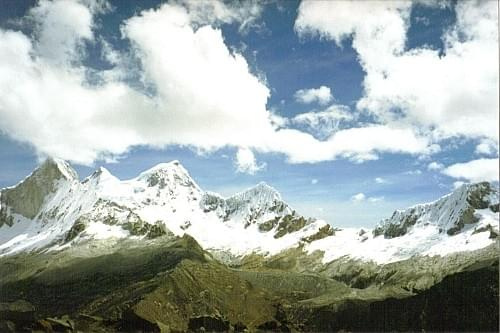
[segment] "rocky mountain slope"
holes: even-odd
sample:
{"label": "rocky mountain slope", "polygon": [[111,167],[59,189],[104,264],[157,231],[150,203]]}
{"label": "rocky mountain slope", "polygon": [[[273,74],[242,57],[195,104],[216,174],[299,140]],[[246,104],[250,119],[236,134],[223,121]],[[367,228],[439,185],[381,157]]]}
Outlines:
{"label": "rocky mountain slope", "polygon": [[292,209],[272,187],[262,183],[246,191],[227,198],[202,190],[178,161],[158,165],[129,180],[119,180],[102,167],[82,181],[67,162],[50,158],[18,185],[0,191],[0,331],[36,330],[47,331],[124,331],[273,330],[277,331],[386,330],[494,330],[498,328],[498,183],[484,183],[464,185],[442,199],[396,212],[373,229],[333,228],[324,221],[303,217]]}

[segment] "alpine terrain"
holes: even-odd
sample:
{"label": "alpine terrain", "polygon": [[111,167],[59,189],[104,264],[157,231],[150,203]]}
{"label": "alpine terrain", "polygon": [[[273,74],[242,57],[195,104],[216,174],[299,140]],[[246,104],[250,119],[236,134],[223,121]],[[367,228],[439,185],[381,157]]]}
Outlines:
{"label": "alpine terrain", "polygon": [[499,198],[498,183],[465,184],[436,201],[396,211],[372,229],[337,228],[322,220],[303,216],[287,204],[276,190],[264,183],[227,198],[201,189],[178,161],[160,164],[128,180],[120,180],[101,167],[83,181],[66,161],[50,158],[17,185],[0,191],[0,331],[72,331],[95,332],[130,331],[176,332],[191,331],[401,331],[492,331],[498,329],[498,266]]}

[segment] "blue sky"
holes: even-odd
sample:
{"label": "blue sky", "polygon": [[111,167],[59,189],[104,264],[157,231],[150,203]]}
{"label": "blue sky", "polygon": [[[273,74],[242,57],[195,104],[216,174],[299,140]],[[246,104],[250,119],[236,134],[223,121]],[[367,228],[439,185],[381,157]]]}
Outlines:
{"label": "blue sky", "polygon": [[[279,190],[286,201],[305,215],[323,218],[337,226],[371,226],[397,209],[436,199],[463,182],[498,179],[498,45],[490,27],[498,23],[498,13],[493,15],[487,4],[415,1],[392,7],[385,2],[298,2],[236,3],[179,1],[168,4],[159,1],[61,2],[0,1],[0,90],[9,91],[0,95],[0,187],[13,185],[27,175],[47,155],[69,159],[83,179],[101,164],[123,180],[161,162],[179,159],[203,189],[231,195],[263,180]],[[30,51],[23,51],[23,45],[30,45]]]}

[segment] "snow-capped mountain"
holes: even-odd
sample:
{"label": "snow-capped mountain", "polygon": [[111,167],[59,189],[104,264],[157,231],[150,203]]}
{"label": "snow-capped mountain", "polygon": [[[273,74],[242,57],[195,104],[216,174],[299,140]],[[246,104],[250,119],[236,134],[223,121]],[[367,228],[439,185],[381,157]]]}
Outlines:
{"label": "snow-capped mountain", "polygon": [[187,233],[196,238],[204,248],[230,252],[236,256],[252,252],[275,253],[298,243],[302,238],[311,236],[327,224],[323,221],[307,219],[297,215],[281,198],[277,191],[263,183],[226,199],[218,195],[202,191],[178,161],[160,164],[142,173],[135,178],[122,181],[112,175],[105,168],[100,168],[87,178],[80,182],[76,173],[67,162],[50,158],[17,186],[2,190],[0,198],[0,253],[4,255],[22,251],[46,248],[56,249],[95,239],[107,239],[111,242],[121,238],[151,238],[172,233],[176,235]]}
{"label": "snow-capped mountain", "polygon": [[498,212],[499,200],[498,183],[491,183],[483,182],[474,184],[465,184],[452,192],[433,202],[416,205],[407,209],[395,211],[390,218],[381,221],[373,230],[353,229],[347,228],[336,233],[335,237],[330,237],[317,241],[309,246],[308,251],[325,249],[324,262],[328,262],[344,256],[381,263],[385,263],[404,260],[417,255],[439,255],[443,256],[455,252],[476,250],[494,243],[498,235],[499,216]]}
{"label": "snow-capped mountain", "polygon": [[374,231],[375,236],[383,234],[387,238],[391,238],[403,236],[413,228],[423,225],[432,225],[438,228],[440,233],[446,232],[449,236],[457,234],[467,225],[475,224],[480,221],[483,214],[493,212],[498,214],[498,187],[486,182],[469,185],[463,185],[453,192],[431,203],[417,205],[405,210],[398,210],[389,218],[382,221]]}
{"label": "snow-capped mountain", "polygon": [[343,257],[386,263],[406,259],[415,255],[443,255],[453,252],[479,249],[493,243],[498,233],[498,186],[487,183],[464,185],[450,194],[434,202],[415,206],[403,211],[396,211],[392,217],[381,222],[373,231],[353,228],[334,229],[324,221],[301,216],[286,203],[275,189],[263,183],[228,198],[201,189],[178,161],[160,164],[129,180],[119,180],[102,167],[81,182],[69,163],[56,159],[48,159],[28,177],[15,186],[0,191],[0,255],[8,255],[22,251],[41,250],[55,250],[103,239],[110,244],[128,238],[147,240],[165,235],[191,235],[207,250],[239,257],[251,254],[274,255],[287,249],[301,246],[306,253],[322,251],[324,263]]}
{"label": "snow-capped mountain", "polygon": [[282,216],[292,214],[293,210],[281,199],[281,195],[273,188],[262,182],[256,186],[226,199],[214,193],[206,193],[203,198],[203,204],[206,211],[217,211],[218,215],[226,221],[233,220],[249,225],[256,222],[263,222],[274,218],[278,216]]}

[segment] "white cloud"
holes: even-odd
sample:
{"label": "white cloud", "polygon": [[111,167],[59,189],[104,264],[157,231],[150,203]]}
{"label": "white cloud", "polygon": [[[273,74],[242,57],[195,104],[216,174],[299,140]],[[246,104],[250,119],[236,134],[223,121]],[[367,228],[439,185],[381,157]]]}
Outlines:
{"label": "white cloud", "polygon": [[294,27],[301,36],[310,34],[333,40],[339,44],[351,36],[353,48],[358,52],[361,65],[366,73],[364,80],[364,95],[356,107],[377,117],[382,122],[412,123],[429,130],[436,139],[458,136],[477,138],[487,137],[498,142],[498,100],[498,12],[494,1],[461,1],[456,6],[457,23],[443,34],[444,54],[428,47],[405,50],[406,37],[411,9],[411,1],[302,1]]}
{"label": "white cloud", "polygon": [[82,163],[89,163],[99,157],[104,157],[110,154],[121,154],[132,144],[141,143],[135,130],[129,126],[123,126],[123,122],[140,118],[139,112],[133,110],[147,109],[147,104],[141,96],[120,82],[112,82],[105,84],[97,89],[88,85],[85,78],[85,68],[81,67],[78,60],[82,53],[79,49],[84,40],[93,40],[92,30],[93,22],[90,9],[79,3],[72,1],[49,2],[42,1],[29,12],[38,29],[33,40],[20,32],[0,30],[0,130],[17,140],[32,143],[40,154],[58,156]]}
{"label": "white cloud", "polygon": [[367,196],[363,193],[358,193],[354,195],[353,195],[350,200],[354,202],[361,202],[368,201],[372,203],[374,203],[379,202],[384,200],[384,197],[369,197]]}
{"label": "white cloud", "polygon": [[[224,146],[231,142],[236,146],[246,146],[250,143],[255,144],[255,132],[272,133],[273,128],[268,119],[269,114],[265,107],[269,92],[268,88],[251,73],[245,60],[238,54],[232,54],[225,45],[220,30],[205,26],[195,30],[191,27],[189,14],[183,7],[165,4],[156,10],[149,10],[126,21],[122,27],[123,35],[132,42],[136,54],[142,61],[141,75],[156,91],[155,97],[148,97],[119,81],[105,80],[101,85],[93,86],[86,83],[85,68],[74,62],[65,61],[54,64],[47,60],[50,55],[40,51],[39,42],[33,41],[20,32],[0,30],[0,128],[13,138],[32,143],[40,153],[88,164],[99,158],[122,154],[135,145],[163,147],[169,144],[184,144],[207,150]],[[31,13],[44,12],[37,20],[43,22],[46,18],[59,17],[66,9],[68,14],[75,13],[74,6],[88,18],[91,10],[76,2],[64,1],[60,2],[41,2],[42,10],[37,7]],[[51,19],[49,23],[40,23],[41,28],[50,23],[52,30],[87,31],[84,36],[91,40],[92,20],[62,20]],[[80,35],[65,33],[58,49],[62,54],[79,55],[79,44],[74,42]],[[118,67],[114,70],[126,72],[131,69]],[[74,22],[72,29],[67,27]]]}
{"label": "white cloud", "polygon": [[255,157],[253,153],[250,149],[246,148],[239,148],[236,154],[236,159],[235,163],[238,172],[251,174],[252,175],[266,167],[266,163],[257,164]]}
{"label": "white cloud", "polygon": [[356,162],[377,159],[377,152],[385,152],[417,154],[429,152],[429,143],[427,138],[416,135],[414,131],[408,128],[397,128],[381,125],[374,125],[365,127],[353,128],[341,130],[335,133],[327,141],[319,141],[315,139],[310,135],[300,131],[292,129],[284,129],[277,131],[274,137],[275,140],[267,141],[265,146],[268,151],[277,151],[285,153],[289,157],[289,161],[293,163],[311,163],[328,160],[333,160],[339,158],[347,158]]}
{"label": "white cloud", "polygon": [[194,30],[190,25],[190,15],[183,8],[166,4],[154,11],[147,11],[126,21],[122,29],[123,33],[132,41],[142,61],[144,72],[154,85],[157,91],[156,101],[160,108],[156,121],[162,125],[152,130],[149,142],[159,139],[159,145],[174,141],[209,149],[213,149],[231,143],[236,146],[246,147],[259,142],[255,134],[258,130],[265,135],[273,132],[266,106],[269,90],[266,85],[250,72],[247,62],[240,54],[230,52],[225,44],[220,30],[207,26]]}
{"label": "white cloud", "polygon": [[318,183],[318,179],[312,179],[311,182],[312,185],[314,185]]}
{"label": "white cloud", "polygon": [[373,203],[383,201],[384,199],[384,197],[371,197],[367,199],[369,200],[368,201]]}
{"label": "white cloud", "polygon": [[93,16],[89,7],[87,7],[75,1],[64,0],[51,2],[52,1],[42,0],[38,4],[29,11],[29,18],[36,25],[35,34],[37,42],[34,46],[35,52],[41,56],[45,61],[52,61],[59,64],[77,60],[79,59],[82,44],[84,40],[89,40],[93,39]]}
{"label": "white cloud", "polygon": [[498,181],[499,177],[499,158],[494,158],[492,159],[480,159],[474,160],[464,163],[459,163],[449,166],[442,171],[442,173],[451,177],[459,179],[464,179],[472,182],[489,181]]}
{"label": "white cloud", "polygon": [[363,193],[358,193],[356,194],[351,197],[351,201],[358,202],[364,201],[366,199],[366,195]]}
{"label": "white cloud", "polygon": [[453,188],[456,189],[460,187],[466,183],[463,181],[455,181],[453,184]]}
{"label": "white cloud", "polygon": [[493,140],[488,139],[484,139],[476,146],[475,153],[479,155],[488,155],[486,156],[498,155],[499,148],[498,143]]}
{"label": "white cloud", "polygon": [[430,163],[429,163],[427,167],[427,169],[433,171],[438,170],[442,170],[444,167],[444,165],[438,162],[434,161]]}
{"label": "white cloud", "polygon": [[290,124],[289,118],[283,117],[278,114],[274,113],[273,110],[271,110],[269,115],[269,119],[274,128],[283,128]]}
{"label": "white cloud", "polygon": [[236,22],[241,24],[240,25],[239,31],[246,31],[250,28],[256,25],[256,20],[262,15],[263,7],[259,2],[255,1],[230,2],[216,1],[183,0],[179,0],[178,4],[185,6],[190,14],[190,21],[198,25],[211,25],[228,24]]}
{"label": "white cloud", "polygon": [[422,174],[422,171],[418,169],[414,170],[410,170],[403,173],[405,174],[408,175],[418,175]]}
{"label": "white cloud", "polygon": [[[310,163],[341,158],[347,158],[355,162],[377,159],[380,153],[428,154],[432,152],[432,141],[416,128],[391,124],[332,129],[332,134],[323,141],[306,132],[288,127],[294,121],[273,115],[266,107],[271,90],[252,72],[243,56],[229,49],[225,43],[220,29],[205,24],[198,2],[164,4],[157,8],[144,11],[123,22],[122,35],[132,43],[132,56],[140,60],[140,68],[127,61],[107,44],[104,51],[116,66],[111,70],[98,73],[99,83],[89,83],[86,75],[94,70],[83,65],[85,42],[95,43],[103,37],[93,35],[95,7],[69,0],[57,2],[42,1],[28,14],[37,27],[34,38],[17,31],[0,30],[0,131],[19,141],[31,143],[40,155],[50,155],[89,165],[97,159],[111,159],[126,153],[132,147],[142,145],[155,148],[176,144],[195,148],[200,151],[210,151],[229,146],[239,148],[239,152],[248,158],[252,151],[283,153],[291,163]],[[319,132],[324,124],[334,125],[335,120],[349,121],[349,116],[341,106],[332,106],[325,111],[297,117]],[[216,13],[210,20],[216,25],[226,22],[244,22],[244,14],[228,14],[227,10],[234,10],[229,5],[203,4]],[[142,79],[132,86],[125,79],[131,72]],[[247,171],[263,166],[250,162]],[[145,86],[136,89],[141,82]],[[80,17],[70,20],[76,14]]]}
{"label": "white cloud", "polygon": [[325,86],[320,86],[319,88],[303,89],[299,90],[295,92],[294,96],[297,101],[301,103],[307,104],[316,102],[321,105],[325,105],[329,103],[333,98],[330,88]]}
{"label": "white cloud", "polygon": [[385,179],[381,177],[376,177],[375,180],[376,183],[379,184],[384,184],[389,182]]}
{"label": "white cloud", "polygon": [[413,3],[429,7],[436,8],[440,8],[442,9],[450,6],[451,5],[451,1],[449,0],[413,0]]}

